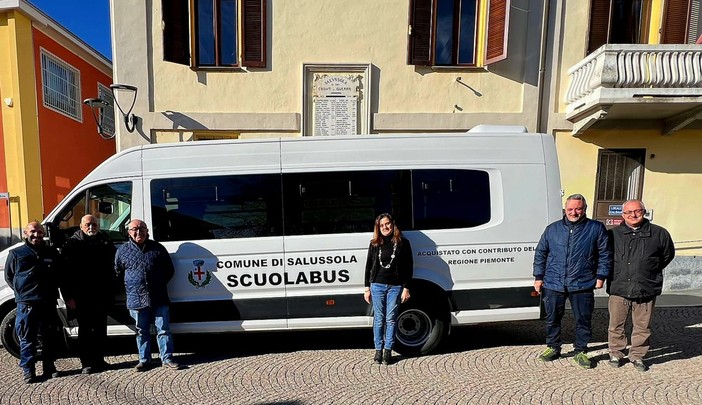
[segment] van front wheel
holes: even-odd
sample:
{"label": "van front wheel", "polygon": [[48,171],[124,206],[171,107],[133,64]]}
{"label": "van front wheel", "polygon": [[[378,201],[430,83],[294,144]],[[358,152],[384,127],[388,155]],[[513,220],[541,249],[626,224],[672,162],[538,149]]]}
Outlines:
{"label": "van front wheel", "polygon": [[401,305],[400,310],[396,325],[396,341],[393,349],[404,356],[412,356],[429,354],[436,349],[448,334],[449,326],[449,319],[448,312],[441,309],[434,305],[419,301],[412,302],[412,298],[405,304]]}
{"label": "van front wheel", "polygon": [[4,318],[0,324],[0,340],[5,350],[13,356],[19,359],[19,341],[15,330],[16,308],[10,311]]}

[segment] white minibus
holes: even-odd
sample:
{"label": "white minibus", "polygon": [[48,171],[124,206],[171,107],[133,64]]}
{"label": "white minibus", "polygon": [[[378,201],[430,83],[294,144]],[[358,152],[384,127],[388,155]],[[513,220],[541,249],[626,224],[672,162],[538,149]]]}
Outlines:
{"label": "white minibus", "polygon": [[[169,284],[173,333],[213,333],[311,329],[370,328],[373,312],[363,299],[364,268],[375,216],[390,212],[413,248],[414,274],[410,300],[400,307],[395,351],[405,355],[427,354],[436,348],[454,325],[540,318],[540,298],[533,293],[532,262],[534,249],[545,226],[562,216],[560,180],[553,136],[513,128],[481,126],[467,133],[369,135],[345,137],[315,137],[195,142],[139,146],[121,152],[105,161],[76,186],[44,220],[48,242],[58,248],[75,232],[83,215],[94,214],[117,245],[127,241],[126,225],[133,217],[145,220],[153,238],[169,250],[177,272]],[[1,338],[5,349],[17,356],[18,346],[14,329],[15,307],[13,291],[2,281],[0,287]],[[134,334],[133,322],[124,306],[123,287],[109,316],[108,335]],[[64,302],[59,298],[58,313],[68,338],[76,337],[78,325],[67,317]],[[0,254],[0,267],[5,265],[7,250]]]}

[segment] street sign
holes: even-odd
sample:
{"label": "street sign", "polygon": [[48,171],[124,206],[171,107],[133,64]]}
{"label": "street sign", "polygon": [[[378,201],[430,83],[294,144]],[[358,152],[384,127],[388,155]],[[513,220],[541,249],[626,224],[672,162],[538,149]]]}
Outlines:
{"label": "street sign", "polygon": [[609,205],[608,210],[608,215],[611,216],[621,216],[622,214],[622,205],[618,204],[614,205]]}

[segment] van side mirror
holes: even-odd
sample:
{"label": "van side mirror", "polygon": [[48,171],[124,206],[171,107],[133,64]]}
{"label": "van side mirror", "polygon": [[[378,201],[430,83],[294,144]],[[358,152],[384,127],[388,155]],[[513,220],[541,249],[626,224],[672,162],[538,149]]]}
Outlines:
{"label": "van side mirror", "polygon": [[110,202],[99,202],[98,205],[98,212],[102,214],[106,214],[108,215],[113,213],[113,204]]}

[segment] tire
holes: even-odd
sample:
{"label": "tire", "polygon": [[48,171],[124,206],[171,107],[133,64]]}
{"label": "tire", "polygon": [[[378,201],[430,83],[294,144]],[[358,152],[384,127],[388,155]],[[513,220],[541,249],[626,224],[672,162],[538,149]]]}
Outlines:
{"label": "tire", "polygon": [[0,340],[5,350],[13,356],[19,359],[19,342],[15,330],[16,308],[14,308],[5,316],[0,324]]}
{"label": "tire", "polygon": [[405,356],[427,355],[437,349],[443,340],[448,335],[449,327],[449,314],[447,310],[423,301],[414,301],[410,299],[407,304],[401,305],[396,328],[394,350]]}

